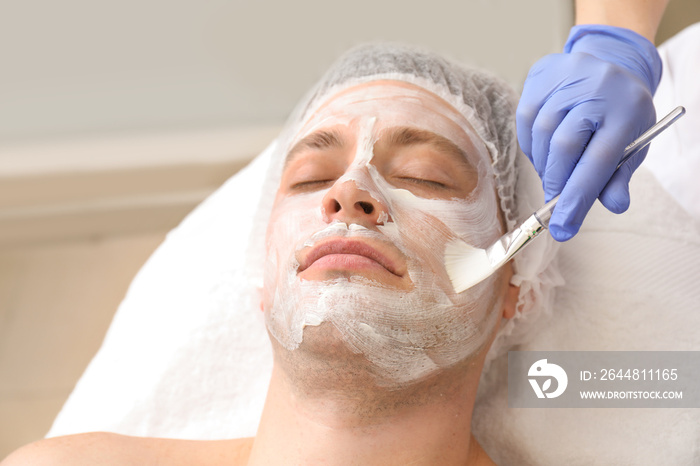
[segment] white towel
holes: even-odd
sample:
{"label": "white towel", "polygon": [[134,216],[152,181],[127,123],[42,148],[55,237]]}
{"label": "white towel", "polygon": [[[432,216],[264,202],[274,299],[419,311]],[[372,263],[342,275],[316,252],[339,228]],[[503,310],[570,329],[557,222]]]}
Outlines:
{"label": "white towel", "polygon": [[[632,206],[627,213],[617,216],[596,204],[576,237],[562,246],[559,253],[560,270],[567,284],[557,291],[554,310],[549,320],[542,323],[528,344],[517,349],[528,351],[700,351],[700,287],[696,284],[700,278],[700,223],[683,210],[650,173],[642,167],[633,178],[631,185]],[[700,409],[512,409],[507,407],[507,356],[495,361],[488,376],[483,378],[474,415],[475,434],[486,450],[499,465],[684,465],[699,464]]]}

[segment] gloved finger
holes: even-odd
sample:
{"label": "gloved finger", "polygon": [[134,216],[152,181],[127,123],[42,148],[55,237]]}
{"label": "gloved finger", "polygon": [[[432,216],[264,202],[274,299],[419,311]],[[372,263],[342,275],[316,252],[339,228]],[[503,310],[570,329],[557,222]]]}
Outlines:
{"label": "gloved finger", "polygon": [[596,193],[589,189],[584,192],[579,191],[577,185],[569,183],[563,190],[552,215],[548,227],[553,238],[558,241],[567,241],[577,234],[582,224],[585,217],[597,198]]}
{"label": "gloved finger", "polygon": [[531,102],[526,98],[530,95],[524,90],[516,110],[516,130],[519,144],[522,151],[532,163],[532,126],[537,115],[540,109],[539,105]]}
{"label": "gloved finger", "polygon": [[532,66],[525,81],[521,97],[516,110],[516,126],[518,141],[521,149],[526,156],[532,161],[532,136],[533,124],[542,106],[549,98],[552,92],[556,90],[556,83],[550,82],[552,78],[552,73],[547,71],[555,65],[550,66],[550,63],[557,60],[558,55],[550,55],[542,58]]}
{"label": "gloved finger", "polygon": [[[610,211],[618,214],[626,211],[629,207],[630,202],[629,189],[629,184],[632,174],[642,163],[648,151],[648,146],[635,154],[621,166],[608,182],[599,196],[601,203]],[[626,118],[619,121],[618,127],[615,131],[618,140],[630,143],[646,129],[652,126],[655,120],[655,110],[650,97],[639,99],[635,113],[638,117],[636,123]],[[620,155],[616,162],[624,157]],[[625,151],[621,149],[621,154]]]}
{"label": "gloved finger", "polygon": [[565,92],[560,91],[553,94],[547,102],[541,108],[533,124],[532,135],[532,162],[540,178],[544,180],[545,173],[550,153],[550,142],[553,135],[567,115],[570,103]]}
{"label": "gloved finger", "polygon": [[648,148],[644,148],[625,163],[617,170],[602,191],[599,197],[602,204],[610,211],[617,214],[625,212],[629,207],[630,203],[629,184],[633,173],[639,167],[646,156]]}
{"label": "gloved finger", "polygon": [[550,200],[561,192],[572,173],[597,127],[596,111],[591,111],[591,105],[582,104],[575,107],[567,114],[552,136],[549,146],[549,152],[543,178],[543,184],[546,202]]}
{"label": "gloved finger", "polygon": [[623,149],[616,146],[620,145],[615,137],[615,129],[611,126],[601,128],[594,133],[587,147],[563,189],[553,213],[549,225],[550,234],[558,241],[566,241],[575,235],[579,230],[586,215],[612,176],[615,170],[620,157],[611,157],[610,154],[621,154]]}

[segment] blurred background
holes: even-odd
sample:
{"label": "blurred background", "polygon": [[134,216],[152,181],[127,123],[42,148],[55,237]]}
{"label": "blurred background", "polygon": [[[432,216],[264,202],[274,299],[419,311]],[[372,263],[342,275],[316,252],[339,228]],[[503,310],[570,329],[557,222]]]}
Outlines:
{"label": "blurred background", "polygon": [[[21,2],[0,2],[0,459],[19,446],[43,437],[100,343],[133,276],[166,235],[195,206],[263,149],[275,136],[293,106],[338,55],[354,44],[372,40],[400,41],[425,46],[454,58],[494,70],[519,90],[530,66],[544,54],[560,51],[573,21],[573,2],[558,0],[467,0],[327,2],[310,0],[263,2],[236,0],[124,0],[117,2],[86,0],[25,0]],[[672,0],[657,38],[658,44],[700,18],[700,1]]]}

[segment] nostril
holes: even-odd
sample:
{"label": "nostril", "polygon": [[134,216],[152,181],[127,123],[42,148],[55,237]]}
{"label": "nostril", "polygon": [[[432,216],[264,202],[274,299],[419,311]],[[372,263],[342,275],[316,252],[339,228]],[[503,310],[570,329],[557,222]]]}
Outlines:
{"label": "nostril", "polygon": [[360,207],[361,207],[365,214],[371,214],[374,210],[374,206],[370,203],[361,201],[359,202],[358,203]]}
{"label": "nostril", "polygon": [[334,212],[336,213],[340,211],[341,210],[341,206],[339,202],[337,200],[333,200],[333,204]]}

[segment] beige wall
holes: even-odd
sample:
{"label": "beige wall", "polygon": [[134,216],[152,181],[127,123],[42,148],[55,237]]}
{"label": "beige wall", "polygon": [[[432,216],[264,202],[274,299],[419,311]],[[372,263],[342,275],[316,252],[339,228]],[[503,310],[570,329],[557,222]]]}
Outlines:
{"label": "beige wall", "polygon": [[113,314],[135,272],[164,237],[164,231],[95,239],[0,248],[0,459],[21,445],[43,437],[82,372],[99,346]]}
{"label": "beige wall", "polygon": [[356,0],[350,3],[319,0],[275,1],[187,0],[127,0],[108,2],[85,0],[28,0],[16,2],[0,2],[0,103],[0,141],[47,140],[85,134],[178,129],[198,127],[280,124],[298,99],[341,52],[357,43],[373,40],[402,41],[426,46],[459,59],[466,59],[499,72],[515,86],[520,86],[530,65],[543,54],[560,49],[571,19],[571,2],[559,0],[434,0],[430,1]]}
{"label": "beige wall", "polygon": [[670,0],[667,8],[656,36],[656,43],[661,44],[669,38],[688,26],[700,21],[700,1],[696,0]]}

